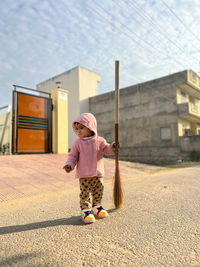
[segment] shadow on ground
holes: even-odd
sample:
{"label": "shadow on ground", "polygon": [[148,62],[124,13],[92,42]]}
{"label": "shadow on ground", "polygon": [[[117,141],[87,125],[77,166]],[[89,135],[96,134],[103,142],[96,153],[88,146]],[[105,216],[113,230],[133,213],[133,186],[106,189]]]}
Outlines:
{"label": "shadow on ground", "polygon": [[6,266],[4,265],[15,266],[13,265],[17,266],[21,266],[19,264],[19,262],[26,260],[26,262],[29,258],[31,259],[36,258],[40,255],[37,253],[27,253],[23,255],[22,254],[14,255],[16,256],[9,257],[4,260],[4,259],[0,261],[0,266]]}
{"label": "shadow on ground", "polygon": [[[45,228],[49,227],[53,227],[61,225],[65,225],[84,226],[88,224],[84,224],[80,219],[80,216],[73,216],[69,218],[63,218],[54,220],[50,220],[41,222],[32,223],[23,225],[19,225],[11,226],[0,227],[0,235],[3,235],[13,233],[22,232],[37,229]],[[115,209],[112,209],[108,210],[108,213],[111,213],[116,211]]]}

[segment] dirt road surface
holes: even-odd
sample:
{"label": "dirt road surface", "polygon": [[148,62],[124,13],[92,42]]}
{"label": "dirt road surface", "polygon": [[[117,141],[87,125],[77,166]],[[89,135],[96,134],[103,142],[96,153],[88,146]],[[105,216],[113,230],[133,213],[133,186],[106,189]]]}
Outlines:
{"label": "dirt road surface", "polygon": [[[200,166],[169,170],[156,167],[130,163],[121,163],[121,176],[123,180],[124,194],[124,204],[122,209],[115,211],[112,196],[113,185],[112,178],[114,171],[114,161],[107,159],[106,164],[107,176],[105,176],[105,189],[103,205],[109,212],[109,218],[96,220],[95,224],[85,225],[80,219],[78,182],[69,178],[70,187],[67,187],[67,181],[61,185],[50,179],[52,187],[48,191],[37,193],[40,187],[38,181],[31,180],[31,185],[35,188],[34,193],[29,190],[29,195],[23,194],[23,186],[19,187],[17,182],[13,185],[13,190],[21,189],[22,197],[6,198],[5,189],[0,206],[0,266],[34,267],[57,266],[89,266],[94,267],[98,266],[169,267],[185,267],[200,266]],[[47,177],[56,176],[56,168],[62,165],[64,157],[50,159],[55,163],[48,174],[48,169],[36,164],[30,168],[33,177],[37,172],[39,177],[46,177],[44,181],[48,184]],[[18,181],[22,168],[16,172],[18,176],[10,175],[7,179]],[[57,180],[67,176],[58,171]],[[0,177],[0,183],[4,185],[6,176]],[[8,166],[4,163],[4,175]],[[29,156],[28,162],[36,157]],[[23,180],[26,181],[27,168]],[[11,171],[14,164],[10,164]],[[27,157],[23,156],[25,162]]]}

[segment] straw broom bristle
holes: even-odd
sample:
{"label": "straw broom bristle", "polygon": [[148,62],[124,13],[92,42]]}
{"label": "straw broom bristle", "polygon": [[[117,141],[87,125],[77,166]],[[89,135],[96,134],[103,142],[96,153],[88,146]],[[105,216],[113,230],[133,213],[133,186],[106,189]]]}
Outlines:
{"label": "straw broom bristle", "polygon": [[121,179],[119,169],[117,165],[115,171],[114,187],[113,192],[114,204],[116,209],[120,209],[122,207],[123,203],[123,193]]}

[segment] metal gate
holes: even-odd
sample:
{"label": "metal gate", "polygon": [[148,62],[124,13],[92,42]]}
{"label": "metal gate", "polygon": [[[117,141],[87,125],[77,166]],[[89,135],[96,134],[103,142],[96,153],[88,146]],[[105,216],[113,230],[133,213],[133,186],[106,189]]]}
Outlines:
{"label": "metal gate", "polygon": [[45,97],[34,95],[29,94],[22,92],[17,91],[16,88],[31,90],[36,92],[40,92],[36,90],[24,87],[14,85],[13,95],[12,126],[12,154],[27,153],[48,153],[52,152],[52,99],[50,98],[50,94],[42,91],[41,93],[49,95],[49,97]]}

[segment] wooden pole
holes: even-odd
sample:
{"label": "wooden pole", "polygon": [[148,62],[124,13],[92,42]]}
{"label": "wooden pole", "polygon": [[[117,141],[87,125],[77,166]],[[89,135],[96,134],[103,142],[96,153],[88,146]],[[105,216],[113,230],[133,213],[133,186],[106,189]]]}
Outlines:
{"label": "wooden pole", "polygon": [[118,135],[119,129],[118,130],[119,124],[119,61],[115,61],[115,141],[116,145],[115,158],[115,165],[118,170],[119,168],[119,153],[118,149],[119,137],[119,133]]}
{"label": "wooden pole", "polygon": [[123,203],[123,196],[121,180],[120,176],[119,165],[119,61],[115,61],[115,142],[116,146],[115,153],[115,173],[114,186],[113,195],[115,208],[117,209],[121,208],[121,207]]}

